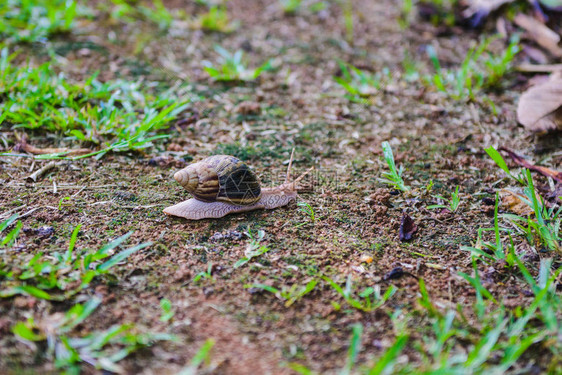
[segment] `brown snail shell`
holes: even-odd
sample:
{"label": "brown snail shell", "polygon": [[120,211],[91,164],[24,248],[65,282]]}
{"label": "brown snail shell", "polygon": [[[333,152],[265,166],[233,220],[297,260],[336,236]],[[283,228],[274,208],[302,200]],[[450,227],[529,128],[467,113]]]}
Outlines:
{"label": "brown snail shell", "polygon": [[260,200],[261,194],[260,181],[254,172],[243,162],[235,157],[227,155],[215,155],[207,158],[199,162],[192,164],[174,174],[174,179],[196,198],[195,199],[205,202],[223,202],[242,206],[255,204]]}

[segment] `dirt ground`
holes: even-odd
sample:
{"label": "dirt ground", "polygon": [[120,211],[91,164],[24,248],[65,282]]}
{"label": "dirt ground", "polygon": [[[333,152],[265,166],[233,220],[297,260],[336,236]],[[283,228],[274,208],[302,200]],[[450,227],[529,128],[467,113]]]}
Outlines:
{"label": "dirt ground", "polygon": [[[375,95],[372,105],[349,103],[331,77],[338,74],[338,58],[374,72],[387,68],[397,78],[403,74],[401,63],[406,52],[415,60],[427,61],[423,46],[433,44],[445,63],[459,63],[480,32],[453,27],[445,30],[418,22],[403,30],[396,21],[401,11],[392,0],[354,2],[356,13],[353,46],[344,41],[345,30],[339,7],[332,6],[317,14],[286,16],[270,1],[231,0],[228,4],[231,18],[241,20],[241,27],[231,35],[176,28],[167,36],[153,31],[141,53],[134,53],[139,31],[129,26],[99,23],[84,25],[84,31],[53,42],[68,62],[63,71],[77,80],[99,69],[101,80],[123,78],[162,82],[164,86],[180,81],[189,82],[206,97],[187,109],[173,129],[173,137],[144,154],[108,154],[102,158],[57,162],[56,167],[34,184],[24,178],[46,162],[23,158],[2,158],[0,173],[0,212],[18,209],[25,227],[11,256],[26,257],[66,248],[74,226],[82,224],[77,243],[78,248],[95,248],[131,230],[130,245],[152,240],[153,245],[132,255],[113,277],[97,279],[80,295],[104,298],[99,308],[77,331],[87,332],[119,323],[134,323],[137,329],[175,333],[180,341],[161,343],[133,354],[120,363],[130,374],[174,374],[189,362],[207,338],[215,339],[209,372],[220,374],[290,374],[289,362],[300,363],[319,373],[337,373],[346,361],[352,325],[359,322],[364,328],[358,362],[368,365],[392,343],[396,334],[390,315],[399,308],[407,314],[411,337],[420,339],[428,333],[428,317],[420,307],[418,277],[424,280],[433,303],[441,309],[473,306],[475,289],[457,273],[473,273],[470,254],[458,248],[474,243],[478,228],[492,226],[495,192],[511,183],[483,150],[490,145],[507,147],[555,169],[562,169],[559,136],[537,140],[516,123],[516,100],[527,85],[525,76],[511,75],[503,92],[490,94],[498,112],[470,103],[454,101],[423,86],[398,79]],[[313,165],[316,171],[304,180],[299,198],[314,207],[315,223],[293,203],[287,207],[194,222],[163,215],[162,209],[189,197],[171,176],[186,164],[220,152],[239,156],[254,168],[266,185],[278,184],[295,147],[295,176]],[[20,296],[0,301],[0,367],[9,373],[55,373],[54,365],[9,333],[14,322],[69,309],[71,302],[45,302],[32,297]],[[392,285],[399,290],[382,308],[366,313],[352,308],[327,284],[318,284],[313,291],[288,308],[272,293],[246,286],[257,283],[278,287],[305,284],[321,274],[343,283],[349,274],[359,290],[376,285],[384,292]],[[233,50],[243,47],[253,67],[272,57],[279,70],[264,74],[258,83],[240,85],[210,84],[202,68],[202,60],[213,60],[215,43]],[[529,304],[528,286],[503,267],[479,265],[484,285],[511,310]],[[381,142],[389,141],[412,192],[400,193],[377,180],[386,167],[382,160]],[[233,267],[247,249],[247,229],[265,231],[263,243],[271,250],[241,267]],[[450,195],[459,184],[462,204],[458,212],[426,209],[436,194]],[[526,352],[523,360],[539,373],[557,360],[539,345]],[[408,213],[419,227],[411,242],[399,241],[399,226],[404,213]],[[29,136],[36,146],[69,146],[63,137],[56,138],[37,132]],[[175,314],[171,322],[160,322],[162,297],[171,300]],[[416,363],[422,360],[417,351],[407,346],[398,361]],[[246,101],[259,103],[258,114],[241,114],[238,105]],[[536,274],[542,253],[526,258],[526,265]],[[200,9],[177,0],[165,3],[191,13]],[[55,229],[51,235],[39,236],[32,230],[46,225]],[[212,264],[212,278],[192,279]],[[41,49],[24,51],[36,61],[41,61]],[[396,266],[407,272],[393,279],[387,276]],[[119,42],[111,44],[106,36],[113,29]],[[517,242],[517,251],[529,250],[526,242]],[[2,128],[3,135],[16,142],[11,131]],[[424,192],[431,179],[434,184],[432,192]],[[94,368],[83,366],[84,373],[95,373]],[[536,175],[537,185],[548,183]]]}

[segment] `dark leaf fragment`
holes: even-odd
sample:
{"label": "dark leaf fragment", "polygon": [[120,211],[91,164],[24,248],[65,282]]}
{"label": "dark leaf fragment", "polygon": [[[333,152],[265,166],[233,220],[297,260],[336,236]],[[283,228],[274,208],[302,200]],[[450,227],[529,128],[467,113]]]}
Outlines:
{"label": "dark leaf fragment", "polygon": [[549,168],[535,165],[530,162],[526,160],[521,156],[510,150],[504,147],[500,147],[498,150],[506,152],[511,158],[515,163],[523,167],[537,172],[547,177],[550,177],[560,183],[562,183],[562,172],[555,171]]}
{"label": "dark leaf fragment", "polygon": [[402,242],[411,240],[413,236],[413,235],[417,230],[417,226],[414,221],[408,214],[404,214],[402,218],[401,224],[399,230],[399,238]]}
{"label": "dark leaf fragment", "polygon": [[400,267],[396,267],[394,268],[384,276],[384,280],[397,279],[405,275],[406,274],[402,268]]}

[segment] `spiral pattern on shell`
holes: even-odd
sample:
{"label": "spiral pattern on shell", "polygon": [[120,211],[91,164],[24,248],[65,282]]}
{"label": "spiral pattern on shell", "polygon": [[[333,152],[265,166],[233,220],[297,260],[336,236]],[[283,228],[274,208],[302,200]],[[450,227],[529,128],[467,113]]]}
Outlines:
{"label": "spiral pattern on shell", "polygon": [[197,199],[201,201],[208,202],[220,201],[236,205],[251,205],[259,201],[261,194],[260,182],[254,172],[244,163],[235,157],[226,155],[216,155],[205,159],[199,162],[192,164],[177,172],[174,176],[177,182],[181,185]]}

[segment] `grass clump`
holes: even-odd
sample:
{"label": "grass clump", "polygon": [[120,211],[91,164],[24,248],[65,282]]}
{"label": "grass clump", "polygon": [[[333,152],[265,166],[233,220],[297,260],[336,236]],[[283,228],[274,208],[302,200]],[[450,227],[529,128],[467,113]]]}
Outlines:
{"label": "grass clump", "polygon": [[[339,374],[399,374],[403,375],[420,374],[481,374],[486,373],[499,374],[510,373],[524,354],[532,347],[539,348],[546,346],[556,356],[560,356],[560,347],[555,343],[562,327],[558,317],[562,310],[562,302],[556,291],[555,282],[562,270],[551,272],[552,259],[542,260],[537,281],[517,256],[515,262],[534,296],[528,306],[509,311],[484,287],[478,275],[476,258],[473,258],[475,276],[458,273],[474,287],[477,299],[471,309],[460,304],[456,308],[443,311],[432,301],[423,279],[419,280],[418,314],[423,314],[428,321],[429,325],[409,326],[410,316],[405,316],[399,308],[390,314],[396,335],[392,344],[378,357],[372,361],[373,365],[357,365],[357,359],[362,350],[361,345],[361,337],[365,328],[358,324],[352,326],[352,333],[346,357],[342,359],[343,367]],[[407,344],[422,359],[416,364],[397,360],[399,356]],[[317,374],[306,366],[298,363],[289,363],[288,367],[300,374]],[[556,359],[549,366],[556,372],[557,366]],[[471,342],[471,350],[466,350],[466,341]]]}
{"label": "grass clump", "polygon": [[132,324],[115,325],[103,331],[96,331],[80,337],[70,336],[72,330],[87,319],[101,303],[101,299],[95,297],[83,304],[77,303],[61,317],[56,314],[46,319],[42,324],[36,323],[33,317],[24,322],[19,322],[11,328],[16,337],[25,342],[46,342],[47,349],[45,354],[49,360],[53,360],[56,368],[68,374],[77,374],[81,372],[80,367],[81,363],[92,365],[96,368],[115,373],[124,373],[124,369],[117,363],[139,349],[150,346],[158,341],[176,341],[175,336],[164,333],[139,333]]}
{"label": "grass clump", "polygon": [[379,178],[379,181],[392,186],[397,189],[403,191],[409,191],[410,189],[405,183],[402,178],[403,170],[403,166],[397,169],[394,159],[392,149],[389,143],[385,141],[382,145],[383,154],[386,162],[389,168],[389,172],[382,172],[383,178]]}
{"label": "grass clump", "polygon": [[205,279],[209,280],[214,281],[214,279],[212,275],[213,264],[211,263],[209,263],[209,264],[206,271],[202,271],[197,274],[193,279],[194,284],[195,283],[198,283],[200,280]]}
{"label": "grass clump", "polygon": [[381,87],[382,78],[380,74],[371,74],[352,65],[339,61],[340,70],[342,74],[341,77],[335,76],[333,79],[347,91],[346,98],[351,101],[359,103],[369,104],[368,98],[376,94]]}
{"label": "grass clump", "polygon": [[5,39],[9,42],[22,43],[30,43],[37,42],[50,37],[56,34],[68,32],[72,30],[77,14],[77,0],[4,0],[0,5],[0,39]]}
{"label": "grass clump", "polygon": [[139,250],[151,245],[150,242],[140,244],[114,254],[115,250],[133,233],[131,231],[94,251],[86,249],[79,251],[74,250],[81,225],[77,225],[72,234],[68,249],[63,252],[52,252],[47,255],[39,252],[29,259],[19,258],[15,261],[8,258],[8,254],[3,255],[0,265],[0,278],[3,282],[0,291],[0,298],[7,298],[17,295],[29,295],[40,299],[51,300],[64,300],[73,296],[89,286],[93,279],[107,273],[115,266]]}
{"label": "grass clump", "polygon": [[165,322],[170,321],[168,320],[172,319],[175,314],[174,310],[173,310],[171,301],[165,298],[164,298],[160,300],[160,306],[162,310],[162,315],[161,313],[160,321]]}
{"label": "grass clump", "polygon": [[311,223],[314,224],[317,220],[314,208],[307,202],[302,201],[304,202],[298,202],[297,205],[299,208],[299,210],[309,217]]}
{"label": "grass clump", "polygon": [[[431,209],[444,208],[449,210],[452,212],[456,212],[460,205],[459,186],[457,186],[455,190],[452,194],[450,199],[448,199],[440,195],[435,196],[441,200],[448,203],[448,205],[440,204],[427,206],[429,207],[426,208]],[[429,190],[431,189],[426,189]]]}
{"label": "grass clump", "polygon": [[239,21],[231,21],[228,15],[226,6],[224,4],[220,5],[214,5],[210,6],[208,12],[200,14],[194,21],[194,26],[203,30],[214,32],[230,33],[238,28],[240,24]]}
{"label": "grass clump", "polygon": [[[394,374],[394,369],[398,358],[408,341],[408,335],[404,334],[399,334],[396,338],[393,344],[389,347],[375,360],[375,364],[369,368],[362,366],[358,368],[357,364],[358,356],[361,351],[361,342],[364,329],[362,323],[357,323],[351,326],[351,336],[348,350],[344,365],[338,374],[343,375],[358,374],[373,375]],[[302,364],[292,362],[287,364],[287,367],[299,374],[306,375],[313,375],[318,374]],[[409,372],[406,371],[399,374],[406,374]]]}
{"label": "grass clump", "polygon": [[245,285],[246,288],[257,288],[262,289],[269,292],[273,294],[278,298],[285,301],[285,307],[289,307],[293,304],[312,291],[316,286],[319,280],[313,279],[305,285],[301,286],[294,284],[290,287],[284,286],[280,289],[268,285],[262,284],[257,284]]}
{"label": "grass clump", "polygon": [[547,249],[558,252],[562,252],[562,239],[561,235],[562,219],[562,206],[556,204],[548,209],[542,197],[538,195],[535,189],[533,179],[530,170],[524,168],[518,175],[514,175],[509,169],[505,161],[499,152],[492,147],[490,147],[485,150],[498,166],[510,177],[520,184],[524,186],[523,192],[524,196],[519,196],[520,200],[532,210],[534,219],[530,216],[524,217],[514,214],[504,214],[502,216],[510,221],[518,232],[526,237],[529,243],[533,246],[537,243]]}
{"label": "grass clump", "polygon": [[208,364],[211,356],[211,351],[215,343],[215,339],[207,339],[203,345],[199,349],[190,362],[189,365],[181,369],[176,375],[194,375],[198,373],[199,366],[203,363]]}
{"label": "grass clump", "polygon": [[[160,30],[164,31],[169,29],[174,19],[174,17],[171,12],[167,9],[161,0],[154,0],[150,1],[151,7],[143,4],[137,1],[132,2],[123,0],[111,0],[113,7],[108,11],[112,19],[128,23],[133,23],[140,19],[141,20],[145,20],[157,26]],[[99,7],[106,8],[105,4],[101,3]]]}
{"label": "grass clump", "polygon": [[101,150],[85,156],[97,155],[101,157],[108,151],[140,150],[152,146],[154,140],[169,136],[157,133],[168,128],[171,122],[186,108],[190,99],[180,98],[171,90],[155,95],[149,93],[143,88],[145,84],[120,80],[103,83],[96,81],[96,73],[82,83],[74,83],[62,74],[53,73],[54,67],[50,62],[36,67],[27,66],[17,67],[11,63],[17,54],[10,54],[7,48],[3,48],[0,53],[0,126],[5,127],[61,133],[72,139],[91,145],[102,146]]}
{"label": "grass clump", "polygon": [[[461,246],[461,250],[470,251],[472,255],[484,261],[491,262],[495,262],[499,260],[505,260],[508,266],[512,267],[515,263],[514,257],[515,255],[515,249],[513,240],[511,235],[512,231],[499,226],[498,208],[499,206],[499,196],[497,193],[494,212],[494,228],[479,228],[477,232],[477,240],[475,246]],[[489,231],[493,231],[495,242],[486,242],[483,238],[483,233]],[[502,241],[502,232],[507,232],[509,242],[507,246],[504,245]]]}
{"label": "grass clump", "polygon": [[269,60],[254,70],[247,68],[247,64],[243,58],[243,50],[238,50],[233,54],[222,47],[217,45],[215,46],[215,50],[219,56],[217,61],[219,66],[215,67],[209,60],[204,62],[205,66],[204,69],[214,81],[252,81],[258,78],[262,72],[272,70],[271,62]]}
{"label": "grass clump", "polygon": [[[380,286],[370,287],[366,288],[355,296],[351,276],[348,276],[344,289],[335,281],[327,277],[323,277],[323,280],[327,282],[337,293],[341,295],[350,306],[358,310],[366,312],[371,312],[383,306],[389,298],[390,298],[396,293],[397,289],[393,286],[389,286],[385,293],[381,294]],[[332,305],[338,309],[340,308],[338,303],[332,300]]]}
{"label": "grass clump", "polygon": [[[12,247],[16,240],[21,230],[23,225],[21,221],[18,221],[13,229],[5,236],[2,238],[1,236],[0,246]],[[18,218],[19,214],[15,214],[10,217],[0,224],[0,234],[6,229]]]}
{"label": "grass clump", "polygon": [[434,26],[441,25],[453,26],[456,23],[455,10],[459,2],[458,0],[425,0],[424,3],[430,6],[433,10],[429,18],[429,20]]}
{"label": "grass clump", "polygon": [[537,243],[545,248],[553,251],[562,252],[562,239],[561,235],[562,213],[562,206],[547,208],[543,198],[537,196],[530,170],[525,170],[527,180],[527,184],[524,190],[525,197],[521,200],[533,210],[534,216],[534,220],[530,217],[522,217],[518,215],[510,214],[502,215],[513,223],[528,240],[531,245]]}
{"label": "grass clump", "polygon": [[[433,322],[432,331],[428,338],[414,346],[424,359],[420,373],[461,373],[465,374],[488,373],[504,373],[513,366],[520,357],[531,345],[535,345],[546,337],[541,331],[527,325],[530,318],[534,316],[537,308],[537,300],[524,310],[519,317],[511,316],[503,307],[490,311],[486,311],[486,304],[479,293],[485,289],[478,281],[477,296],[477,302],[480,306],[475,306],[477,319],[467,327],[465,322],[459,320],[455,311],[450,310],[443,314],[429,301],[424,287],[420,305],[430,309]],[[470,340],[474,346],[470,353],[466,354],[459,346],[466,340]],[[466,315],[462,313],[461,318]]]}
{"label": "grass clump", "polygon": [[497,37],[490,37],[484,39],[477,45],[469,49],[465,58],[458,69],[448,69],[442,68],[435,50],[432,46],[428,46],[427,52],[435,71],[433,75],[427,76],[423,79],[427,84],[435,87],[440,91],[445,93],[455,100],[476,100],[476,94],[485,89],[493,89],[501,87],[503,77],[510,71],[512,62],[516,55],[520,50],[517,39],[514,39],[500,55],[494,55],[488,51],[490,43]]}
{"label": "grass clump", "polygon": [[294,14],[301,8],[302,4],[302,0],[279,0],[279,2],[282,8],[284,13],[290,15]]}
{"label": "grass clump", "polygon": [[238,268],[243,266],[253,259],[259,257],[267,252],[271,249],[265,245],[261,244],[261,242],[265,236],[265,232],[262,230],[258,230],[256,236],[249,227],[246,233],[250,241],[247,245],[245,252],[245,256],[239,260],[234,264],[234,268]]}
{"label": "grass clump", "polygon": [[[279,3],[285,15],[290,15],[288,16],[294,15],[303,9],[305,1],[301,0],[279,0]],[[324,1],[316,1],[308,3],[307,9],[312,13],[316,13],[326,8],[328,3]]]}

